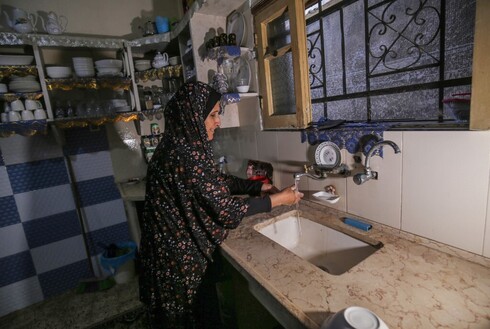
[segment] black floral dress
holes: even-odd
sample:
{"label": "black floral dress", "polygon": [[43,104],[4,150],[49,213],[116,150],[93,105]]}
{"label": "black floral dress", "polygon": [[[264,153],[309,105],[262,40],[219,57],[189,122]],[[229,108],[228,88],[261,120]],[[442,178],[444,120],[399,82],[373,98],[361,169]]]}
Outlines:
{"label": "black floral dress", "polygon": [[165,109],[165,133],[148,167],[145,206],[141,225],[142,231],[140,250],[141,265],[140,280],[140,298],[148,307],[153,326],[159,325],[163,328],[194,328],[192,308],[196,293],[215,248],[226,238],[228,230],[237,227],[247,212],[248,204],[246,199],[231,196],[229,181],[230,177],[219,174],[214,162],[212,148],[207,138],[203,115],[210,89],[208,85],[198,82],[184,85],[171,100]]}

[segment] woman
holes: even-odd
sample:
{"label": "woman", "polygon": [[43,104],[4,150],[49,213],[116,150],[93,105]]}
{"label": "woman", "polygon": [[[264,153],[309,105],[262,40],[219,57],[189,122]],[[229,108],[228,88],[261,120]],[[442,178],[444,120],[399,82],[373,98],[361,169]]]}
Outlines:
{"label": "woman", "polygon": [[[273,207],[285,204],[290,205],[298,202],[303,194],[288,188],[278,193],[263,197],[232,197],[234,193],[247,193],[252,195],[275,190],[272,185],[243,180],[233,176],[220,174],[213,159],[213,154],[210,142],[214,137],[214,133],[220,124],[219,112],[221,95],[204,83],[197,82],[184,84],[165,107],[165,133],[153,156],[148,168],[145,204],[142,222],[142,232],[140,248],[141,265],[140,282],[140,299],[147,305],[153,328],[193,328],[195,322],[193,309],[197,292],[209,263],[213,261],[211,256],[216,247],[226,238],[228,230],[237,227],[244,216],[264,211],[269,211]],[[203,327],[200,323],[197,328]]]}

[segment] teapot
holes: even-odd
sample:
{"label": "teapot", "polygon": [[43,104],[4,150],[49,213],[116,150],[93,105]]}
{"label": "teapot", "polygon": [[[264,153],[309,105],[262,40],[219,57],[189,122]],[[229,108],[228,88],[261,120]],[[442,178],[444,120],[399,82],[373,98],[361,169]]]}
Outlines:
{"label": "teapot", "polygon": [[14,8],[12,14],[12,20],[6,11],[3,11],[4,15],[5,15],[8,26],[15,30],[16,32],[21,33],[29,33],[33,31],[36,25],[37,21],[37,16],[30,14],[23,10],[18,8]]}
{"label": "teapot", "polygon": [[163,67],[168,66],[168,54],[166,53],[161,54],[160,52],[157,52],[152,62],[152,66],[155,68],[159,68]]}
{"label": "teapot", "polygon": [[51,11],[47,15],[47,20],[45,23],[43,18],[41,16],[41,19],[43,27],[48,34],[62,34],[66,29],[66,28],[68,21],[66,17],[62,15],[59,16],[55,13]]}

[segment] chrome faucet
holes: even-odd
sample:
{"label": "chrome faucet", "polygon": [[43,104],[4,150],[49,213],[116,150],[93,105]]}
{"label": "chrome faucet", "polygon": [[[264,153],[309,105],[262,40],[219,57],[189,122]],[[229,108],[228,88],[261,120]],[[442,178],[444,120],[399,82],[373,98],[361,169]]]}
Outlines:
{"label": "chrome faucet", "polygon": [[375,151],[384,145],[388,145],[392,147],[395,153],[401,153],[401,151],[397,144],[389,140],[385,140],[387,141],[382,141],[374,144],[367,154],[365,160],[364,169],[364,173],[359,173],[354,175],[353,179],[356,185],[360,185],[371,179],[377,179],[379,174],[375,171],[372,171],[370,167],[370,160],[373,155]]}
{"label": "chrome faucet", "polygon": [[304,165],[304,172],[300,173],[295,173],[294,175],[294,179],[295,181],[299,181],[301,177],[305,176],[313,179],[318,180],[326,179],[327,177],[327,173],[321,170],[319,174],[312,174],[308,171],[313,167],[311,166]]}

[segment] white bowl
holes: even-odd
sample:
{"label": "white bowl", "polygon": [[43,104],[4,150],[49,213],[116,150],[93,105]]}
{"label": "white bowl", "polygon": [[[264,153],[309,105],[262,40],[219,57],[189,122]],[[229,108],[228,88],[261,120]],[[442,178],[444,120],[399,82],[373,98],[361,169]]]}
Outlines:
{"label": "white bowl", "polygon": [[94,62],[97,68],[101,67],[115,67],[121,69],[122,69],[122,64],[123,66],[122,60],[112,59],[106,59],[102,60],[99,60]]}
{"label": "white bowl", "polygon": [[104,73],[102,74],[109,73],[117,73],[121,72],[121,68],[113,67],[97,67],[97,72],[100,73]]}
{"label": "white bowl", "polygon": [[135,64],[135,69],[138,71],[143,71],[147,70],[151,68],[151,64],[147,63],[149,64]]}
{"label": "white bowl", "polygon": [[137,64],[151,64],[150,62],[152,61],[148,60],[142,59],[144,60],[135,60],[134,63]]}
{"label": "white bowl", "polygon": [[46,69],[47,75],[51,78],[57,79],[58,78],[67,78],[71,76],[72,75],[72,71],[70,67],[64,66],[53,66],[51,67],[47,67]]}
{"label": "white bowl", "polygon": [[247,93],[249,90],[249,85],[243,85],[241,86],[237,86],[236,88],[239,93]]}
{"label": "white bowl", "polygon": [[0,65],[29,65],[33,62],[34,56],[28,55],[0,55]]}
{"label": "white bowl", "polygon": [[73,63],[93,63],[93,59],[90,57],[73,57],[72,59]]}

